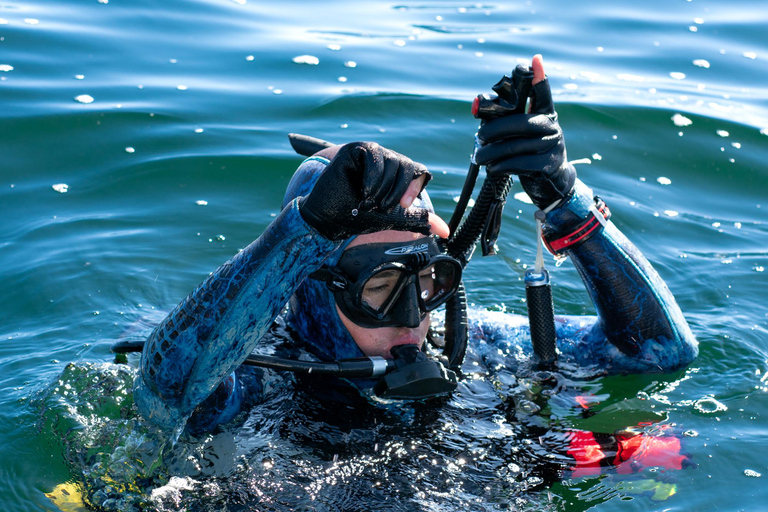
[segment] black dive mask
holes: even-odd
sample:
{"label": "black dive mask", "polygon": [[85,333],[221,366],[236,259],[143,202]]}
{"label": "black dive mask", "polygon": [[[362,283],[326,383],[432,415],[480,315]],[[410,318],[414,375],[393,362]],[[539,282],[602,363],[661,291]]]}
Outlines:
{"label": "black dive mask", "polygon": [[425,237],[413,241],[403,242],[365,244],[346,249],[335,267],[324,266],[309,277],[323,281],[333,293],[338,308],[355,324],[365,328],[394,327],[417,327],[429,312],[441,305],[456,292],[461,280],[462,267],[457,260],[443,252],[434,237]]}

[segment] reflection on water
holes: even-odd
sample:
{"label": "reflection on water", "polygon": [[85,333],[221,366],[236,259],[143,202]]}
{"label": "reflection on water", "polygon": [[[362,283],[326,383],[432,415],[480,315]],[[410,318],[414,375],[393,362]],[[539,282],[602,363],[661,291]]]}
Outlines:
{"label": "reflection on water", "polygon": [[[131,1],[0,0],[0,273],[6,294],[0,294],[0,383],[0,443],[5,449],[0,476],[7,510],[52,509],[45,492],[80,484],[87,499],[103,508],[187,510],[310,509],[470,510],[524,509],[731,508],[737,495],[743,508],[760,509],[768,497],[762,485],[768,325],[765,308],[768,183],[765,14],[750,1],[564,2],[475,3],[469,2],[258,2],[254,0]],[[287,144],[286,132],[306,133],[335,141],[374,140],[425,163],[436,175],[429,189],[438,212],[448,217],[458,197],[477,125],[469,113],[470,100],[535,52],[544,53],[571,159],[591,162],[577,167],[581,177],[610,204],[614,220],[645,253],[673,290],[701,345],[701,356],[687,372],[672,375],[596,377],[563,367],[555,394],[530,377],[497,370],[481,347],[472,347],[461,391],[445,404],[396,409],[363,403],[350,412],[317,400],[290,379],[276,381],[278,392],[226,430],[200,439],[185,435],[174,445],[136,416],[129,390],[135,373],[130,366],[110,364],[109,345],[140,317],[154,324],[210,272],[255,238],[274,217],[286,183],[299,160]],[[624,475],[609,467],[601,476],[574,477],[563,454],[563,438],[575,431],[609,434],[632,426],[663,438],[673,429],[700,468]],[[532,208],[520,200],[509,199],[497,259],[475,259],[464,276],[475,308],[524,313],[521,276],[534,259]],[[558,313],[593,313],[575,269],[567,261],[552,271]]]}

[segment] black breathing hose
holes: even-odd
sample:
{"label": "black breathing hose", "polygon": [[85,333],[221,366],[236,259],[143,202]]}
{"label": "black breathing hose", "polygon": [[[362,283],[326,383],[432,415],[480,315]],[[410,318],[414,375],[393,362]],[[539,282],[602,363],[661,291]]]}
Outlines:
{"label": "black breathing hose", "polygon": [[[451,219],[452,236],[447,243],[448,253],[466,264],[477,241],[481,240],[483,255],[495,254],[494,245],[499,232],[503,207],[512,182],[512,174],[502,174],[486,177],[475,204],[463,223],[459,224],[464,213],[473,189],[479,167],[473,156],[463,190],[456,209]],[[473,113],[477,119],[487,119],[505,115],[525,112],[532,85],[533,75],[531,69],[519,64],[513,72],[511,78],[505,76],[492,88],[499,97],[494,100],[482,95],[477,97],[473,105]]]}
{"label": "black breathing hose", "polygon": [[447,358],[449,368],[458,371],[464,359],[466,351],[468,334],[468,324],[466,292],[462,281],[456,292],[446,301],[445,328],[444,338],[445,342],[443,353]]}
{"label": "black breathing hose", "polygon": [[[465,220],[461,223],[480,169],[473,156],[462,193],[449,225],[452,235],[446,245],[449,253],[466,265],[472,253],[475,243],[480,239],[483,256],[495,254],[495,243],[500,231],[503,208],[513,180],[511,174],[487,175],[474,206]],[[551,286],[548,273],[543,267],[543,259],[538,257],[536,271],[530,270],[526,273],[525,279],[529,321],[533,348],[540,368],[552,368],[556,359],[556,337]],[[482,95],[477,97],[473,106],[473,114],[479,119],[487,119],[510,114],[525,113],[527,101],[532,87],[533,72],[528,68],[518,64],[510,79],[504,77],[493,88],[499,97],[495,101]],[[450,317],[446,312],[446,339],[451,339],[459,333],[462,326],[458,318]],[[464,309],[464,319],[463,336],[466,341],[466,309]],[[449,330],[458,332],[449,338]],[[467,300],[462,296],[456,300]],[[541,243],[537,236],[537,244]]]}
{"label": "black breathing hose", "polygon": [[[396,369],[394,360],[386,360],[382,358],[361,358],[342,360],[331,362],[305,361],[300,360],[250,354],[242,364],[249,366],[255,366],[279,370],[285,370],[299,373],[329,375],[334,375],[347,378],[368,378],[386,374]],[[145,343],[143,340],[122,340],[111,345],[110,350],[116,354],[123,354],[142,351]]]}

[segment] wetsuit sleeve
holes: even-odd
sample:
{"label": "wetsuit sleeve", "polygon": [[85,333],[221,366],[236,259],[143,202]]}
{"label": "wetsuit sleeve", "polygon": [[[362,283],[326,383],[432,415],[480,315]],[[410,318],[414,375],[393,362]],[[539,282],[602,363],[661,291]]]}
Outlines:
{"label": "wetsuit sleeve", "polygon": [[135,402],[145,418],[166,429],[179,428],[201,402],[208,400],[216,407],[219,421],[209,416],[205,423],[212,425],[225,421],[237,413],[241,388],[233,372],[253,350],[295,290],[310,273],[317,269],[328,254],[338,245],[322,237],[303,220],[298,209],[298,201],[294,200],[285,208],[260,237],[215,271],[167,316],[148,338],[142,354],[138,378],[134,388]]}
{"label": "wetsuit sleeve", "polygon": [[577,180],[573,194],[567,202],[548,213],[545,226],[545,239],[568,243],[573,239],[583,238],[562,250],[572,261],[584,282],[598,313],[597,322],[589,329],[582,331],[584,335],[580,343],[560,348],[593,364],[597,363],[612,371],[653,372],[673,370],[690,363],[698,353],[697,343],[677,303],[665,283],[647,260],[610,220],[600,222],[591,233],[584,234],[590,227],[588,221],[603,215],[596,207],[599,202],[588,187]]}

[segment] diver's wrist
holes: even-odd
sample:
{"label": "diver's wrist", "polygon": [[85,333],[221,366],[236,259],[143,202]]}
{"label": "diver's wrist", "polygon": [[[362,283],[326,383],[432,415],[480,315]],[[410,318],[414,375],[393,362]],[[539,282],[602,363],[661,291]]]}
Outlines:
{"label": "diver's wrist", "polygon": [[543,227],[543,237],[546,247],[554,254],[559,254],[576,246],[602,231],[609,220],[611,213],[604,201],[582,182],[576,178],[571,194],[546,212],[546,221]]}

